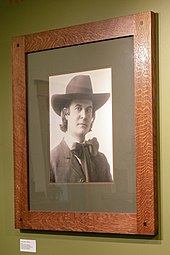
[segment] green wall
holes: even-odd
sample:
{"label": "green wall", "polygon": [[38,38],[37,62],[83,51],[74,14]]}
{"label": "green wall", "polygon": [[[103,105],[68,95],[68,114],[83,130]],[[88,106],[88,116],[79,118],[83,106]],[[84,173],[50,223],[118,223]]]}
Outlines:
{"label": "green wall", "polygon": [[[72,0],[4,0],[0,0],[0,254],[16,255],[20,253],[19,248],[19,239],[37,239],[37,254],[46,255],[61,254],[77,255],[81,254],[106,255],[114,254],[119,255],[141,255],[160,254],[167,255],[170,251],[170,198],[169,194],[170,190],[170,156],[170,99],[170,30],[170,0],[107,0],[88,0],[84,1]],[[159,199],[159,222],[160,228],[158,236],[153,238],[135,238],[122,236],[102,237],[96,236],[66,235],[52,234],[48,233],[22,232],[14,228],[14,191],[13,155],[12,96],[11,39],[14,36],[36,32],[99,20],[136,13],[147,11],[151,10],[159,14],[159,85],[160,139],[160,158]]]}

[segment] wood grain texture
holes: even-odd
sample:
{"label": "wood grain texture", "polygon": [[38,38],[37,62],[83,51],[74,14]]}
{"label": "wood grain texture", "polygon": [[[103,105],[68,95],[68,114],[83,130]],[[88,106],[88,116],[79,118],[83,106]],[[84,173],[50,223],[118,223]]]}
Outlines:
{"label": "wood grain texture", "polygon": [[46,230],[48,225],[48,229],[52,230],[67,231],[89,232],[108,233],[131,234],[135,234],[137,230],[136,227],[136,218],[135,214],[127,214],[95,213],[88,213],[54,212],[39,212],[37,218],[37,212],[31,212],[26,220],[23,219],[22,227],[25,228],[41,230]]}
{"label": "wood grain texture", "polygon": [[22,219],[22,214],[26,213],[28,206],[28,201],[27,192],[28,188],[27,165],[27,139],[26,132],[27,128],[26,119],[26,84],[25,61],[25,37],[14,38],[13,45],[13,49],[12,47],[13,53],[13,116],[14,150],[14,165],[15,173],[14,171],[15,185],[15,221],[16,227],[20,227],[20,222]]}
{"label": "wood grain texture", "polygon": [[43,50],[63,47],[81,44],[92,42],[94,42],[116,38],[124,36],[128,36],[133,34],[132,28],[133,26],[133,16],[124,17],[91,23],[89,23],[65,28],[38,33],[25,36],[26,40],[26,44],[25,51],[28,52],[40,51]]}
{"label": "wood grain texture", "polygon": [[157,231],[157,214],[155,207],[156,202],[155,199],[156,190],[155,183],[156,174],[155,149],[155,132],[156,122],[155,100],[156,102],[155,93],[156,86],[154,78],[155,76],[155,62],[154,60],[155,56],[153,48],[154,46],[154,31],[152,30],[151,21],[154,22],[154,17],[152,13],[147,15],[137,15],[135,18],[136,33],[134,38],[135,42],[134,44],[135,58],[135,107],[136,129],[136,165],[137,199],[137,210],[138,228],[138,232],[151,234]]}
{"label": "wood grain texture", "polygon": [[[150,12],[86,24],[44,32],[18,37],[13,40],[13,99],[14,133],[14,160],[15,182],[15,227],[21,229],[51,230],[64,231],[93,232],[123,234],[132,234],[155,235],[157,232],[157,197],[156,164],[156,92],[155,69],[154,28],[154,14]],[[29,207],[28,192],[29,188],[28,183],[27,142],[27,125],[26,78],[26,65],[25,54],[29,52],[33,52],[57,48],[113,39],[127,36],[134,36],[134,88],[135,104],[134,108],[135,120],[136,154],[136,196],[137,214],[94,213],[52,212],[30,212]]]}

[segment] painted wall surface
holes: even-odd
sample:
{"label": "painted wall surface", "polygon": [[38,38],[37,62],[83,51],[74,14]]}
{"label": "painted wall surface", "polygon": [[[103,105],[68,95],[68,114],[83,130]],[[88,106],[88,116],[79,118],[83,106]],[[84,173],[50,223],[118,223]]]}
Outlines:
{"label": "painted wall surface", "polygon": [[[170,0],[117,0],[88,0],[84,1],[72,0],[15,0],[0,0],[0,253],[4,255],[16,255],[20,253],[19,248],[19,239],[33,239],[37,240],[37,254],[46,255],[61,254],[80,255],[78,254],[108,255],[112,254],[121,255],[142,255],[159,254],[168,255],[170,252],[170,198],[169,194],[170,190],[170,156],[170,134],[169,130],[170,124],[170,40]],[[14,180],[13,157],[13,135],[12,112],[12,71],[11,40],[13,36],[42,31],[100,20],[146,11],[153,11],[159,14],[159,91],[160,139],[160,164],[159,187],[159,235],[153,238],[136,238],[121,236],[106,237],[73,235],[65,235],[19,231],[14,228]]]}

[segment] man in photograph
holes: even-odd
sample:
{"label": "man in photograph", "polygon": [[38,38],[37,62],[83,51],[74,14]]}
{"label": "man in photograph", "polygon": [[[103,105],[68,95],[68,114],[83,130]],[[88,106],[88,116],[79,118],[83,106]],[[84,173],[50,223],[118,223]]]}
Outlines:
{"label": "man in photograph", "polygon": [[92,130],[93,123],[95,119],[95,112],[106,103],[110,96],[110,93],[101,93],[95,94],[93,91],[91,79],[89,75],[76,75],[71,79],[66,88],[65,94],[54,94],[51,99],[51,105],[56,114],[61,117],[60,129],[65,133],[63,140],[50,152],[50,182],[54,183],[57,182],[71,183],[86,182],[112,182],[112,176],[110,172],[110,167],[105,155],[99,151],[99,144],[96,137],[86,141],[86,134]]}

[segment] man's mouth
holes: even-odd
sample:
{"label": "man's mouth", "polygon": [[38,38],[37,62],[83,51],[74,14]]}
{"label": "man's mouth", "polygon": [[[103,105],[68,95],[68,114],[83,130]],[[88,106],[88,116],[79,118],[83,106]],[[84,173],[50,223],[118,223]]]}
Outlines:
{"label": "man's mouth", "polygon": [[85,123],[78,123],[78,127],[79,126],[87,127],[87,124]]}

